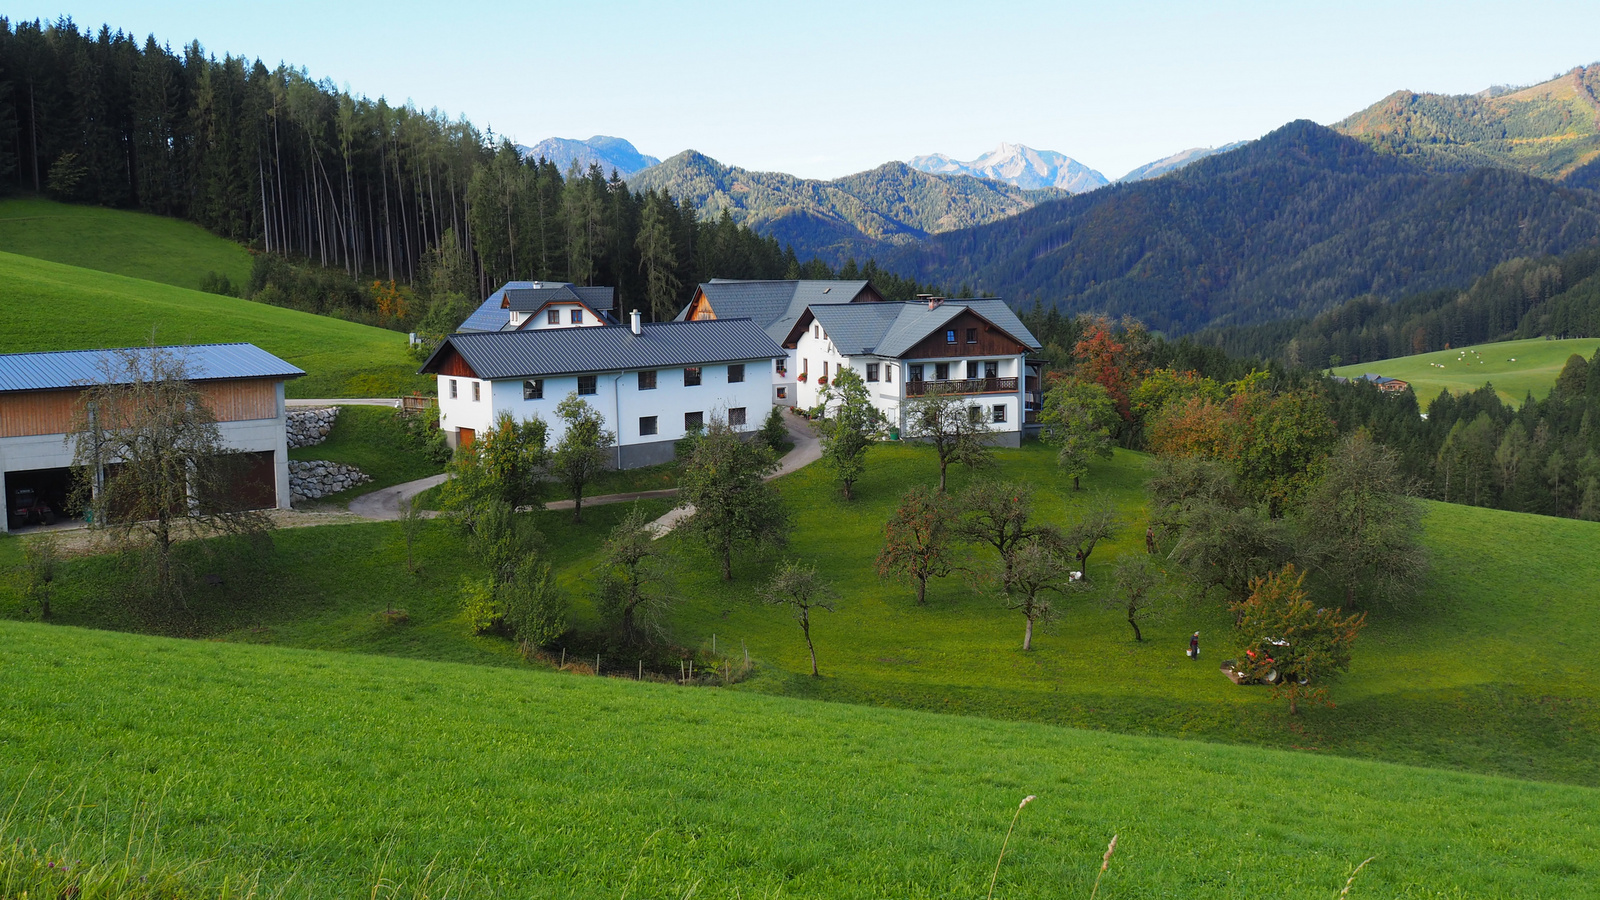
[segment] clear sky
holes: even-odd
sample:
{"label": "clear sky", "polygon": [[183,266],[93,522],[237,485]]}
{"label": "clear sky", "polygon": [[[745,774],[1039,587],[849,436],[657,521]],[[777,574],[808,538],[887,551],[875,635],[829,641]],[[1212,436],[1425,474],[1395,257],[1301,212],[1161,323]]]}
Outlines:
{"label": "clear sky", "polygon": [[880,3],[851,0],[790,4],[693,0],[673,2],[328,2],[105,2],[89,0],[13,0],[2,13],[14,20],[70,16],[81,26],[102,23],[177,46],[198,39],[209,51],[291,63],[358,93],[442,109],[527,144],[551,136],[616,135],[661,158],[691,147],[732,165],[828,179],[930,151],[970,159],[1004,141],[1064,152],[1112,177],[1178,150],[1253,138],[1297,117],[1330,124],[1399,89],[1467,94],[1495,84],[1528,84],[1600,59],[1600,2],[1553,0],[1426,2],[1151,2],[1147,0]]}

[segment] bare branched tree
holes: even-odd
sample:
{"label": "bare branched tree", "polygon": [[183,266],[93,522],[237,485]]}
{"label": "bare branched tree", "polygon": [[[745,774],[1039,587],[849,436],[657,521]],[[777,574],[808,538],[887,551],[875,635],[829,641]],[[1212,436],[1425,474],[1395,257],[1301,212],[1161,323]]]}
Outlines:
{"label": "bare branched tree", "polygon": [[241,472],[240,458],[226,446],[215,418],[195,384],[189,380],[184,360],[170,349],[155,347],[112,351],[102,365],[98,380],[82,392],[74,430],[65,438],[73,446],[76,464],[86,473],[76,492],[76,503],[119,549],[135,554],[146,566],[146,583],[158,600],[176,608],[184,605],[184,588],[190,574],[174,550],[179,540],[225,534],[261,536],[270,528],[270,520],[261,511],[241,509],[234,498],[235,479]]}

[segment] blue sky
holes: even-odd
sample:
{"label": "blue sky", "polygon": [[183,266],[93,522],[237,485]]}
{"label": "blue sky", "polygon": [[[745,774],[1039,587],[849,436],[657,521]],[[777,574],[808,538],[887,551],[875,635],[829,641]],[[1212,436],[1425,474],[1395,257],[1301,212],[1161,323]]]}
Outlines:
{"label": "blue sky", "polygon": [[1526,1],[1485,3],[1098,2],[919,3],[603,2],[522,3],[310,2],[279,0],[271,4],[17,0],[3,13],[14,20],[70,16],[81,26],[102,23],[177,45],[197,38],[209,51],[298,64],[357,93],[443,109],[528,144],[549,136],[617,135],[662,158],[689,147],[746,168],[831,178],[932,151],[969,159],[1004,140],[1061,151],[1113,177],[1174,151],[1253,138],[1297,117],[1330,124],[1398,89],[1466,94],[1498,83],[1529,84],[1600,58],[1600,3]]}

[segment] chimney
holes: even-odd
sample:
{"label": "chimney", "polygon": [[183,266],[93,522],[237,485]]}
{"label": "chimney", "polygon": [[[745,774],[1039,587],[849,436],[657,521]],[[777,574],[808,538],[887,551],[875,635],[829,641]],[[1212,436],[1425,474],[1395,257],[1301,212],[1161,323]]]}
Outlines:
{"label": "chimney", "polygon": [[630,327],[633,334],[638,335],[642,333],[642,317],[639,309],[633,309],[630,314]]}

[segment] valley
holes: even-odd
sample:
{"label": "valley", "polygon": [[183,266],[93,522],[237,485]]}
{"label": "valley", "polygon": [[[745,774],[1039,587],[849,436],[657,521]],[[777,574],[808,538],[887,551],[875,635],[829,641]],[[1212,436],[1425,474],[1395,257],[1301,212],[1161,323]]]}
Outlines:
{"label": "valley", "polygon": [[[969,161],[936,152],[829,180],[747,169],[689,150],[658,160],[621,137],[517,141],[459,115],[357,95],[330,76],[104,29],[0,18],[0,731],[0,898],[625,897],[1579,897],[1600,878],[1600,283],[1600,65],[1474,96],[1397,92],[1331,126],[1297,119],[1253,140],[1181,151],[1112,179],[1067,154],[1009,143]],[[644,127],[572,116],[520,96],[559,134]],[[592,70],[580,98],[609,114],[626,107]],[[883,75],[857,59],[861,89]]]}

